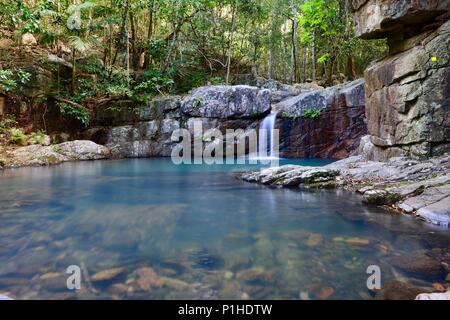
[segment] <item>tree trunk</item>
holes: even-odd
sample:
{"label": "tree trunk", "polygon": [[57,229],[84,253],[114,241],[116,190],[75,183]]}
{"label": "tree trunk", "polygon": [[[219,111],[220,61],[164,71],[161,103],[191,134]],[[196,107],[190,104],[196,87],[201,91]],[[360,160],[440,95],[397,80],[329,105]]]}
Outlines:
{"label": "tree trunk", "polygon": [[270,45],[269,63],[268,74],[268,79],[271,80],[274,78],[274,34],[275,24],[274,19],[275,13],[274,15],[274,10],[272,7],[271,14],[271,26]]}
{"label": "tree trunk", "polygon": [[138,63],[138,61],[137,56],[138,56],[136,48],[136,33],[134,17],[132,12],[130,10],[129,14],[131,31],[131,66],[133,70],[137,69]]}
{"label": "tree trunk", "polygon": [[347,59],[348,79],[352,81],[356,79],[357,76],[356,73],[354,61],[352,50],[350,49],[348,53]]}
{"label": "tree trunk", "polygon": [[306,82],[307,78],[307,48],[305,43],[305,45],[303,48],[302,67],[303,69],[302,76],[302,82]]}
{"label": "tree trunk", "polygon": [[232,11],[232,19],[230,36],[229,41],[228,51],[227,66],[226,83],[229,84],[229,79],[231,71],[231,61],[232,51],[232,47],[234,32],[235,19],[236,11],[236,5],[234,5]]}
{"label": "tree trunk", "polygon": [[291,63],[291,67],[290,82],[291,84],[296,80],[298,72],[298,56],[297,35],[297,6],[294,0],[291,1],[293,19],[292,28],[293,28],[292,33],[292,44]]}
{"label": "tree trunk", "polygon": [[315,32],[314,30],[312,34],[311,51],[311,69],[312,81],[315,81],[316,79],[316,69],[315,52]]}
{"label": "tree trunk", "polygon": [[128,15],[129,1],[127,0],[123,0],[122,3],[122,9],[121,30],[120,40],[121,52],[121,61],[122,67],[126,67],[127,60],[127,51],[128,33],[126,28],[126,24]]}

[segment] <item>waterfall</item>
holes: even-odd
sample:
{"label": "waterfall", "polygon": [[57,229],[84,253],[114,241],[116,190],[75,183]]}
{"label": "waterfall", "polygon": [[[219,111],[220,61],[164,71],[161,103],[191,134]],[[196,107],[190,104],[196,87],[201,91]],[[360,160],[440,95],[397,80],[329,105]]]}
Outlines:
{"label": "waterfall", "polygon": [[259,133],[258,142],[258,156],[261,158],[269,157],[272,158],[276,158],[274,147],[274,134],[275,124],[277,116],[277,112],[271,112],[271,114],[266,117],[261,124]]}

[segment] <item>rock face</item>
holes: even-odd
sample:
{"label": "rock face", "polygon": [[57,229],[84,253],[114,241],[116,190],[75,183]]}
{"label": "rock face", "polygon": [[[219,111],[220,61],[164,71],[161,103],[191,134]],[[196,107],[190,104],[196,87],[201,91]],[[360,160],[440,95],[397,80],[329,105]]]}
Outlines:
{"label": "rock face", "polygon": [[[365,121],[364,81],[360,79],[349,83],[322,89],[308,91],[287,99],[273,106],[275,110],[279,111],[279,118],[276,126],[280,128],[280,154],[284,157],[308,157],[341,159],[356,153],[361,139],[367,132]],[[320,117],[316,119],[302,118],[307,110],[320,110]]]}
{"label": "rock face", "polygon": [[194,90],[189,96],[185,98],[182,104],[182,111],[186,116],[191,117],[218,118],[224,119],[233,118],[239,118],[256,117],[259,115],[268,113],[270,110],[270,91],[266,89],[261,90],[256,87],[240,85],[236,86],[212,86],[202,87]]}
{"label": "rock face", "polygon": [[12,162],[15,167],[26,166],[37,166],[55,164],[63,162],[81,160],[96,160],[108,158],[110,156],[110,152],[108,148],[97,144],[91,141],[86,141],[76,140],[52,146],[33,145],[19,148],[13,151],[12,156]]}
{"label": "rock face", "polygon": [[419,158],[425,158],[443,154],[450,151],[450,124],[449,120],[450,102],[450,55],[448,49],[450,45],[450,1],[431,1],[355,0],[353,6],[357,34],[364,39],[387,38],[390,49],[389,56],[377,62],[365,71],[366,114],[370,139],[365,141],[366,159],[383,161],[396,156],[409,156]]}
{"label": "rock face", "polygon": [[448,1],[436,0],[423,0],[419,1],[403,0],[352,0],[353,10],[357,12],[354,16],[355,27],[355,31],[358,36],[366,39],[386,37],[396,32],[405,32],[409,28],[413,29],[419,25],[427,24],[438,16],[450,10],[450,5]]}
{"label": "rock face", "polygon": [[[260,88],[242,85],[232,86],[209,86],[196,89],[185,97],[175,96],[158,97],[143,105],[134,105],[129,101],[123,101],[97,107],[94,119],[94,127],[86,131],[82,137],[107,146],[115,157],[133,157],[170,156],[174,144],[171,140],[172,132],[177,129],[188,129],[192,135],[195,121],[201,122],[204,131],[217,128],[224,136],[222,143],[227,144],[226,129],[240,130],[246,134],[251,129],[258,129],[261,122],[272,109],[279,110],[279,116],[275,127],[280,129],[280,155],[284,157],[302,157],[343,158],[355,153],[359,145],[359,140],[366,132],[366,126],[364,122],[364,83],[362,79],[353,82],[325,89],[314,84],[308,84],[289,86],[270,81]],[[301,119],[304,112],[311,109],[321,111],[319,119]],[[201,138],[205,146],[211,143],[206,136]],[[234,147],[239,143],[235,141],[232,145]]]}

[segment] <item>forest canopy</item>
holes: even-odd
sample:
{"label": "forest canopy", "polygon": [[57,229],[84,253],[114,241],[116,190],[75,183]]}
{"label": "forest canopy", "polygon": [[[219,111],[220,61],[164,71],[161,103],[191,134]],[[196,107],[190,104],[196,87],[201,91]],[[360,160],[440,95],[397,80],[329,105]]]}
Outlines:
{"label": "forest canopy", "polygon": [[[183,93],[195,87],[207,84],[239,83],[247,75],[289,83],[316,81],[323,85],[355,79],[371,61],[383,55],[386,50],[385,41],[363,41],[355,37],[349,0],[93,0],[89,1],[73,0],[40,0],[16,1],[0,0],[0,37],[14,40],[19,47],[24,35],[31,34],[40,46],[47,48],[71,64],[71,77],[64,89],[58,88],[59,94],[66,97],[70,94],[74,102],[82,103],[84,99],[100,93],[144,99],[151,95],[170,92]],[[3,63],[2,70],[14,73],[14,66]],[[98,78],[93,85],[87,74],[95,74]]]}

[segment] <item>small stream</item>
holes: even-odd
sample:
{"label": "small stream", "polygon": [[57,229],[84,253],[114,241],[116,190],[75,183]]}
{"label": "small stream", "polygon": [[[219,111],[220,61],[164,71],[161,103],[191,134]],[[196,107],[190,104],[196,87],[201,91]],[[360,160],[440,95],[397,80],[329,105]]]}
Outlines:
{"label": "small stream", "polygon": [[[389,214],[381,209],[362,206],[358,196],[344,191],[303,191],[291,189],[275,189],[243,182],[233,177],[232,171],[257,167],[189,165],[176,166],[168,159],[135,159],[131,160],[68,163],[53,167],[8,170],[0,173],[0,294],[7,294],[17,299],[301,299],[371,299],[366,285],[368,265],[379,265],[382,271],[382,285],[399,276],[388,262],[393,255],[450,243],[448,234],[407,217]],[[72,264],[82,268],[81,290],[67,290],[65,269]],[[314,160],[293,160],[288,163],[320,166],[329,162]],[[99,281],[98,272],[119,267]]]}

